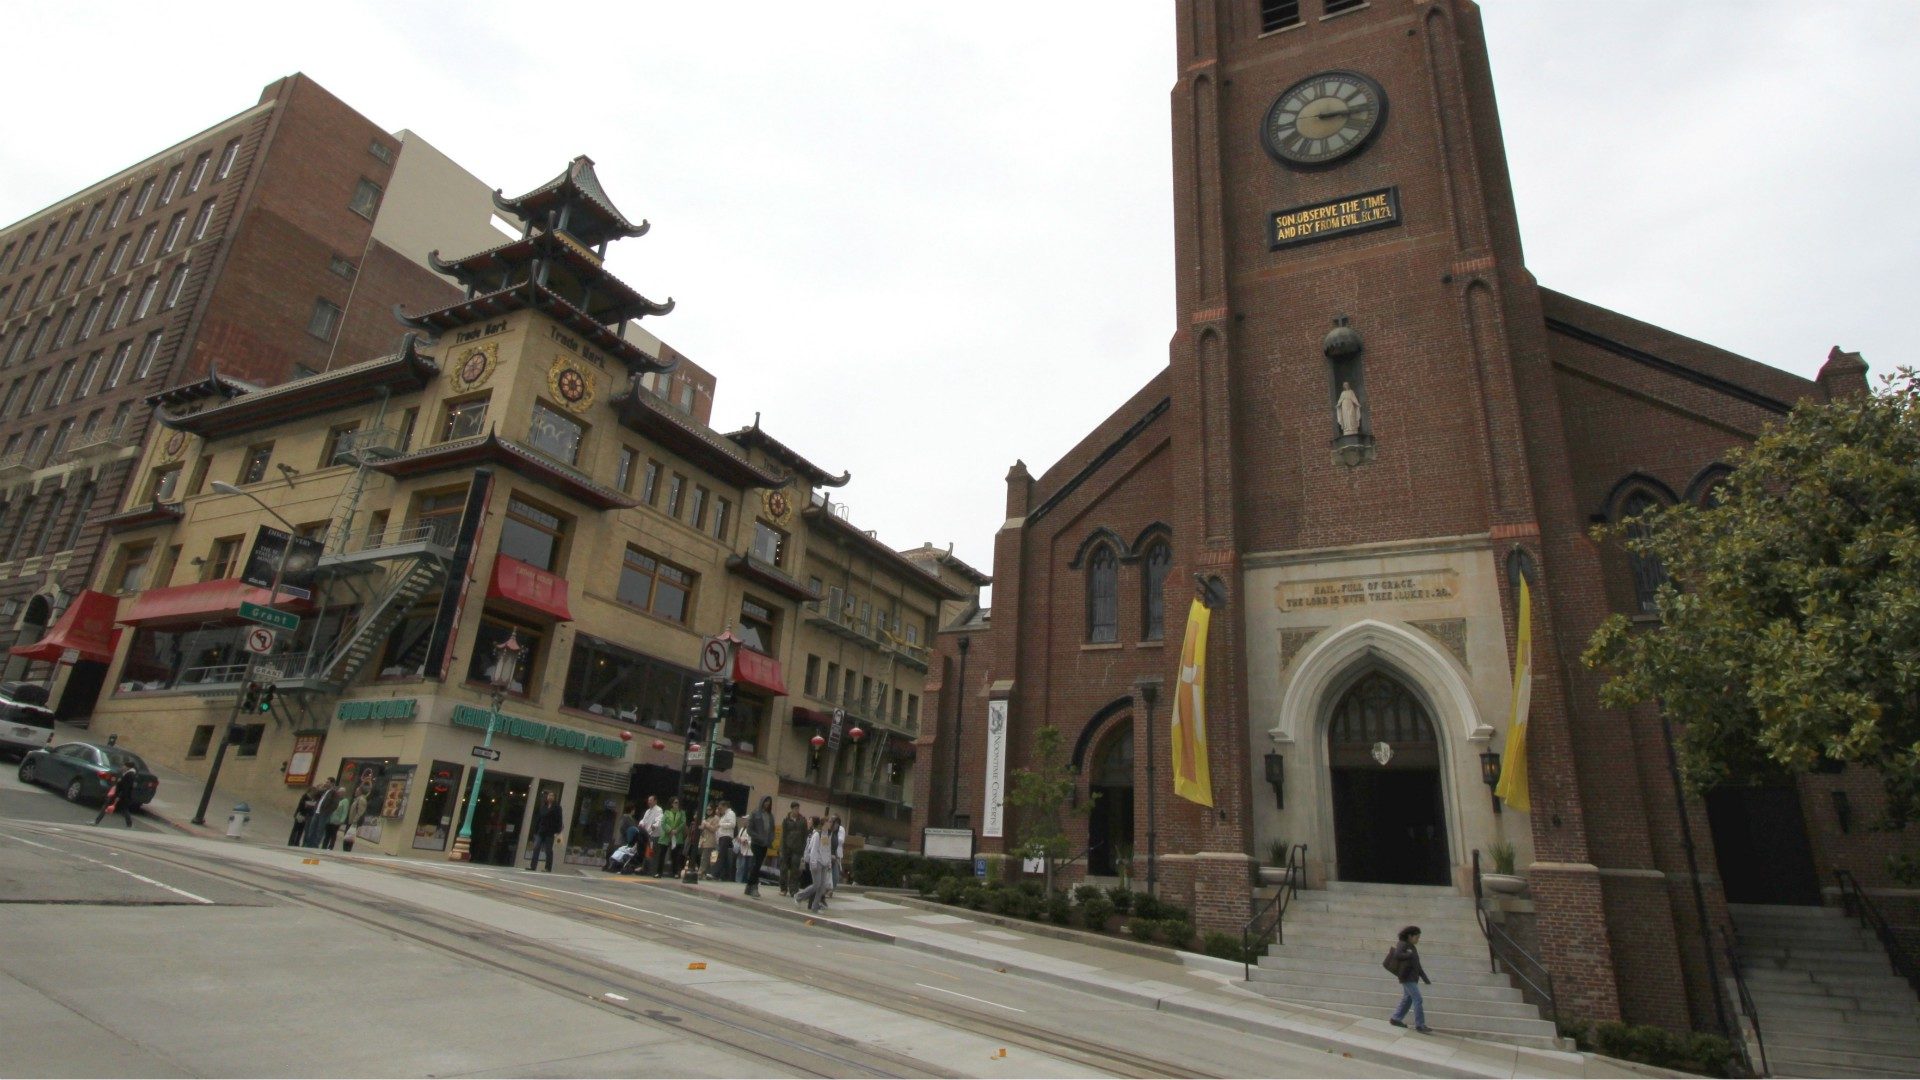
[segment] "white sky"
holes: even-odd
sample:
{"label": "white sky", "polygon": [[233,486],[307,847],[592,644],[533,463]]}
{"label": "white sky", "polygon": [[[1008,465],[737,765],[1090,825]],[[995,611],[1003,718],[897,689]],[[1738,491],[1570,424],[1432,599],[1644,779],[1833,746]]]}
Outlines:
{"label": "white sky", "polygon": [[[302,70],[389,131],[408,127],[509,195],[546,180],[578,152],[593,156],[614,200],[653,232],[616,246],[611,266],[644,294],[680,305],[646,326],[719,376],[716,427],[752,421],[830,470],[855,473],[842,492],[856,522],[895,546],[955,542],[960,556],[988,571],[1009,465],[1022,457],[1037,476],[1164,364],[1173,320],[1168,94],[1175,76],[1172,4],[1139,0],[1117,3],[528,4],[361,2],[279,6],[256,3],[168,5],[163,17],[126,3],[10,4],[0,139],[0,221],[14,221],[252,103],[268,81]],[[1920,4],[1907,0],[1687,1],[1484,0],[1484,14],[1529,266],[1542,284],[1810,377],[1834,343],[1863,353],[1876,370],[1916,361],[1920,151]]]}

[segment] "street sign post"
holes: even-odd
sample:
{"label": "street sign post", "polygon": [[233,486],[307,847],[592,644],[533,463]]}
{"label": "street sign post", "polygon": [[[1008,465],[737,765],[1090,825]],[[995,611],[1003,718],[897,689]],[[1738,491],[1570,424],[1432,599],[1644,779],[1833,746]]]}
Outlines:
{"label": "street sign post", "polygon": [[277,666],[256,660],[253,672],[254,679],[259,682],[266,683],[274,683],[284,677],[285,672]]}
{"label": "street sign post", "polygon": [[489,761],[498,761],[501,757],[501,750],[485,746],[473,746],[470,753],[473,757]]}
{"label": "street sign post", "polygon": [[274,608],[243,601],[239,604],[237,613],[242,618],[287,632],[294,632],[300,624],[300,617]]}

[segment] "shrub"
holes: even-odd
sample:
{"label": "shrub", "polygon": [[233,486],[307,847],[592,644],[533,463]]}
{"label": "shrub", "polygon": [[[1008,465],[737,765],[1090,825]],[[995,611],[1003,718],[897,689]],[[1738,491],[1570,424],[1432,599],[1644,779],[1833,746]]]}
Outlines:
{"label": "shrub", "polygon": [[1187,908],[1163,901],[1159,905],[1158,917],[1164,920],[1171,920],[1191,923],[1192,920]]}
{"label": "shrub", "polygon": [[1105,897],[1095,896],[1094,898],[1084,901],[1081,907],[1083,923],[1088,930],[1104,931],[1108,922],[1115,913],[1115,904]]}
{"label": "shrub", "polygon": [[1025,895],[1036,898],[1045,897],[1045,888],[1042,882],[1031,878],[1026,878],[1017,883],[1017,889]]}
{"label": "shrub", "polygon": [[1024,889],[1008,890],[1005,896],[1005,913],[1011,917],[1031,920],[1043,905],[1042,899]]}
{"label": "shrub", "polygon": [[989,890],[985,886],[975,883],[971,883],[964,886],[960,895],[961,903],[975,910],[980,910],[985,906]]}
{"label": "shrub", "polygon": [[1239,938],[1221,931],[1211,931],[1204,936],[1202,950],[1205,954],[1237,962],[1246,962],[1248,958]]}
{"label": "shrub", "polygon": [[1151,942],[1158,930],[1158,924],[1157,920],[1137,915],[1128,920],[1126,927],[1127,932],[1140,942]]}
{"label": "shrub", "polygon": [[1164,918],[1156,921],[1158,929],[1157,937],[1162,943],[1177,948],[1186,948],[1193,940],[1194,930],[1192,924],[1183,918]]}
{"label": "shrub", "polygon": [[1090,884],[1082,884],[1074,888],[1073,893],[1074,899],[1080,904],[1084,905],[1093,900],[1099,898],[1103,895],[1103,891],[1099,886]]}
{"label": "shrub", "polygon": [[1130,889],[1120,886],[1111,886],[1106,891],[1107,895],[1114,905],[1114,909],[1118,914],[1125,915],[1130,912],[1134,895]]}
{"label": "shrub", "polygon": [[1721,1036],[1698,1032],[1682,1035],[1654,1025],[1631,1025],[1610,1021],[1595,1025],[1592,1031],[1593,1044],[1598,1053],[1654,1066],[1722,1077],[1730,1075],[1735,1055],[1732,1045]]}
{"label": "shrub", "polygon": [[1162,906],[1159,900],[1145,892],[1134,892],[1131,907],[1132,914],[1141,918],[1154,919],[1159,918]]}
{"label": "shrub", "polygon": [[934,877],[969,876],[972,868],[963,863],[947,860],[937,860],[914,854],[874,849],[862,849],[853,855],[849,869],[851,879],[872,887],[898,887],[911,884],[913,874],[926,874]]}
{"label": "shrub", "polygon": [[1062,890],[1056,890],[1045,899],[1046,918],[1057,925],[1067,925],[1071,922],[1072,912],[1070,900],[1066,892]]}
{"label": "shrub", "polygon": [[1004,914],[1008,912],[1012,898],[1018,895],[1016,891],[990,888],[986,892],[985,905],[986,910],[994,914]]}
{"label": "shrub", "polygon": [[968,886],[968,881],[955,877],[942,877],[935,882],[934,891],[936,898],[942,903],[952,905],[960,902],[964,891]]}

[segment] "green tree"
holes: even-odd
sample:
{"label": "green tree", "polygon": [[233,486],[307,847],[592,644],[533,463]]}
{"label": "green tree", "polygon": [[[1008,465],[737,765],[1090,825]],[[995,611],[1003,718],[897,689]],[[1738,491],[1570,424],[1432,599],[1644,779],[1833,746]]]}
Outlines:
{"label": "green tree", "polygon": [[[1052,894],[1055,864],[1071,855],[1071,843],[1063,828],[1063,814],[1074,794],[1077,784],[1076,776],[1066,759],[1061,731],[1055,726],[1046,724],[1035,732],[1033,767],[1014,769],[1004,803],[1020,810],[1018,836],[1014,851],[1020,858],[1042,858],[1047,892]],[[1083,817],[1090,813],[1097,792],[1086,803],[1071,812]]]}
{"label": "green tree", "polygon": [[1881,770],[1889,796],[1889,823],[1898,826],[1920,814],[1920,382],[1912,369],[1900,369],[1875,394],[1824,404],[1806,403],[1730,461],[1735,467],[1710,507],[1676,506],[1600,532],[1621,538],[1638,557],[1656,559],[1672,578],[1657,593],[1658,623],[1644,628],[1617,614],[1596,630],[1583,660],[1609,673],[1600,698],[1610,708],[1657,703],[1681,726],[1678,745],[1685,785],[1695,792],[1769,772],[1805,773],[1827,762],[1851,762]]}

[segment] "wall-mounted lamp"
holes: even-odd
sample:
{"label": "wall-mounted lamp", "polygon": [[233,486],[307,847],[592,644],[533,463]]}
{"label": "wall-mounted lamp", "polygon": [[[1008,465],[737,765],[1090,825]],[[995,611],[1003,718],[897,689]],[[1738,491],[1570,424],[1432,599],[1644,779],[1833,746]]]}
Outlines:
{"label": "wall-mounted lamp", "polygon": [[1850,798],[1847,792],[1842,790],[1834,790],[1829,794],[1840,831],[1845,834],[1850,832],[1851,822],[1851,811]]}
{"label": "wall-mounted lamp", "polygon": [[1276,752],[1268,752],[1264,756],[1266,782],[1272,787],[1276,801],[1276,809],[1284,810],[1284,756]]}
{"label": "wall-mounted lamp", "polygon": [[[1482,779],[1492,793],[1496,790],[1501,778],[1501,755],[1496,751],[1488,750],[1480,753],[1481,771]],[[1493,810],[1496,815],[1501,814],[1501,801],[1498,795],[1492,794]]]}

